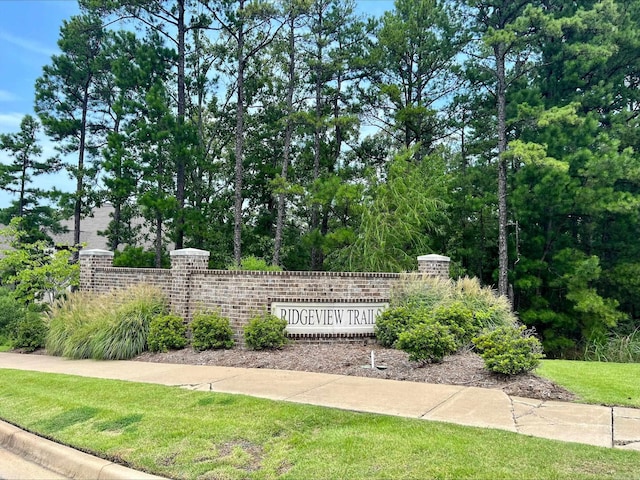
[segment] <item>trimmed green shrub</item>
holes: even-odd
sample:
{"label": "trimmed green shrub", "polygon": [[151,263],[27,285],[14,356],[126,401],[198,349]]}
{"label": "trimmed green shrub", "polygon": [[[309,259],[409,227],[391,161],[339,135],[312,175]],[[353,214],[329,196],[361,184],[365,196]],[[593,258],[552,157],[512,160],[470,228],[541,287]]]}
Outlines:
{"label": "trimmed green shrub", "polygon": [[234,344],[233,335],[233,331],[230,325],[229,319],[224,317],[217,313],[196,313],[190,325],[192,333],[192,346],[195,350],[200,351],[211,349],[232,348]]}
{"label": "trimmed green shrub", "polygon": [[399,334],[407,330],[412,323],[412,316],[414,312],[407,307],[397,307],[395,308],[388,308],[377,317],[374,329],[376,338],[379,344],[385,347],[393,347],[398,339]]}
{"label": "trimmed green shrub", "polygon": [[288,341],[286,334],[286,328],[287,324],[286,320],[281,319],[271,314],[265,313],[260,315],[254,316],[244,328],[244,337],[247,347],[253,350],[272,349],[278,349],[284,346]]}
{"label": "trimmed green shrub", "polygon": [[154,317],[151,321],[149,326],[148,345],[150,351],[155,352],[166,352],[169,350],[175,350],[184,348],[187,344],[186,333],[186,327],[182,318],[176,315],[163,315]]}
{"label": "trimmed green shrub", "polygon": [[463,346],[471,342],[471,339],[482,330],[477,324],[476,326],[474,313],[461,302],[457,301],[447,305],[442,305],[436,308],[432,313],[431,317],[433,321],[449,328],[450,332],[455,336],[458,346]]}
{"label": "trimmed green shrub", "polygon": [[25,317],[14,324],[15,330],[12,336],[12,348],[21,349],[26,352],[32,352],[39,348],[44,347],[47,333],[47,326],[40,314],[30,312]]}
{"label": "trimmed green shrub", "polygon": [[503,326],[478,336],[472,340],[489,371],[509,375],[514,375],[530,371],[536,368],[543,357],[541,342],[524,326]]}
{"label": "trimmed green shrub", "polygon": [[454,353],[457,349],[456,339],[447,326],[436,322],[434,323],[421,323],[400,334],[396,343],[397,348],[408,353],[411,361],[423,363],[438,362],[442,360],[445,356]]}

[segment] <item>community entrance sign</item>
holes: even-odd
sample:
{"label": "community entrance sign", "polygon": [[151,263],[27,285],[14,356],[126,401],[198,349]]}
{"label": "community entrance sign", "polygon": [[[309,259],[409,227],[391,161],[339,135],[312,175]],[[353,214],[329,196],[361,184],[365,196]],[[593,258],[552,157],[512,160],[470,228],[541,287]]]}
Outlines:
{"label": "community entrance sign", "polygon": [[287,302],[272,302],[271,307],[272,314],[287,321],[287,333],[292,334],[373,334],[376,320],[382,311],[388,307],[388,303],[384,302],[374,303],[353,303],[349,302],[339,303]]}

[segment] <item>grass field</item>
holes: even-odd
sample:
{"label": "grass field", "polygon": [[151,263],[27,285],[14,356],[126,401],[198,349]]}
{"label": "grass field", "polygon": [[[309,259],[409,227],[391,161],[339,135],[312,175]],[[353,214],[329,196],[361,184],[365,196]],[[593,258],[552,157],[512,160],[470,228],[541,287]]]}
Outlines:
{"label": "grass field", "polygon": [[640,364],[634,363],[590,362],[580,361],[544,360],[536,371],[538,375],[545,377],[566,388],[580,397],[579,401],[596,404],[627,406],[640,408]]}
{"label": "grass field", "polygon": [[428,478],[561,479],[637,478],[640,471],[640,453],[545,440],[502,431],[351,412],[233,395],[191,391],[163,386],[0,369],[0,417],[27,429],[81,449],[130,464],[136,468],[175,478],[258,479],[424,479]]}

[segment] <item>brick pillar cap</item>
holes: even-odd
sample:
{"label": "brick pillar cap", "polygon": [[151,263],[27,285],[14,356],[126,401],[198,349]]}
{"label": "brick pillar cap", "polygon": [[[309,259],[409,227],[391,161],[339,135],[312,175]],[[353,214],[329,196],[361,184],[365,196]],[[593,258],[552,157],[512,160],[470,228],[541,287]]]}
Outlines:
{"label": "brick pillar cap", "polygon": [[446,262],[450,262],[450,257],[445,256],[436,254],[431,254],[427,255],[423,255],[418,257],[418,261],[435,261]]}
{"label": "brick pillar cap", "polygon": [[114,256],[114,252],[106,250],[98,249],[83,249],[79,251],[79,255],[80,257],[89,256],[107,256],[112,257]]}
{"label": "brick pillar cap", "polygon": [[191,248],[184,248],[186,249],[175,250],[170,252],[170,257],[179,256],[189,256],[208,257],[211,253],[208,251]]}

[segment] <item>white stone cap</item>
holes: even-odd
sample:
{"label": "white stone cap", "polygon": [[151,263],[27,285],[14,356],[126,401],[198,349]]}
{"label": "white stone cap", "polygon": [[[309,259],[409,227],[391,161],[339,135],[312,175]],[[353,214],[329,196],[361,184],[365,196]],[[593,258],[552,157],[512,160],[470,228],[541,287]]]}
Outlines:
{"label": "white stone cap", "polygon": [[420,256],[417,258],[419,262],[425,261],[438,262],[450,262],[450,257],[445,256],[436,254],[430,254],[428,255],[424,255]]}
{"label": "white stone cap", "polygon": [[179,256],[189,256],[208,257],[211,253],[208,251],[192,248],[186,248],[184,249],[175,250],[170,252],[170,257]]}
{"label": "white stone cap", "polygon": [[100,249],[83,249],[79,251],[79,256],[108,256],[112,257],[114,256],[114,252],[106,250]]}

